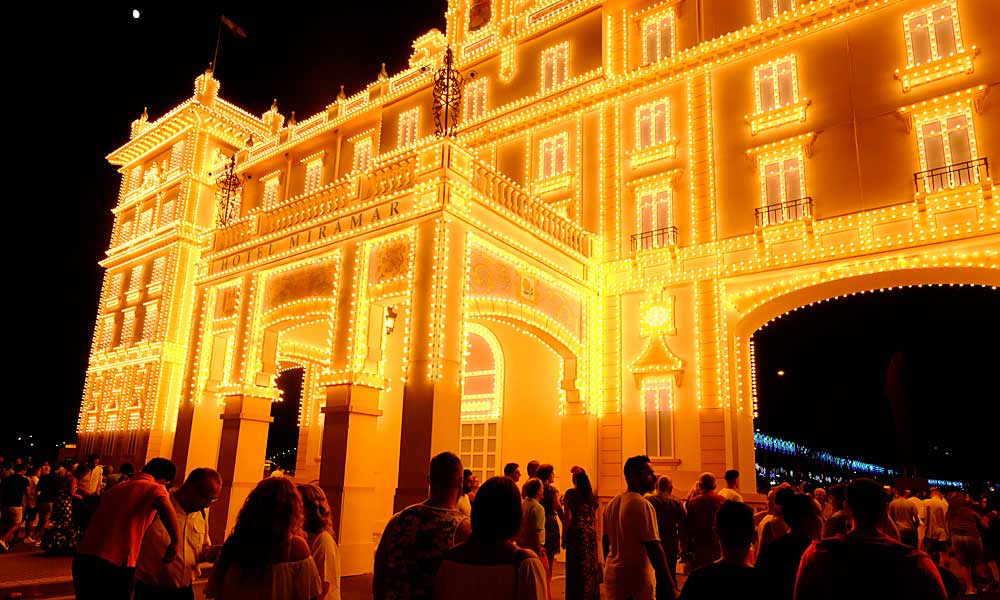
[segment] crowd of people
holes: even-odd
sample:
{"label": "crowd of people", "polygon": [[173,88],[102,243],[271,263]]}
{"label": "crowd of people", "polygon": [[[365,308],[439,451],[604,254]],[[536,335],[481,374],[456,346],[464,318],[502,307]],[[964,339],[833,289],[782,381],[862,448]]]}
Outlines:
{"label": "crowd of people", "polygon": [[[555,486],[556,468],[538,461],[506,465],[502,475],[481,482],[452,452],[442,452],[429,462],[428,498],[397,513],[387,522],[375,552],[372,591],[376,600],[551,600],[554,564],[565,551],[565,599],[608,600],[716,599],[734,596],[775,600],[894,598],[943,600],[1000,589],[997,567],[1000,514],[996,496],[974,499],[962,491],[892,489],[866,478],[806,492],[803,485],[780,484],[768,491],[766,506],[756,512],[740,490],[738,472],[730,469],[720,490],[713,474],[703,473],[687,495],[678,497],[669,475],[656,475],[649,457],[635,455],[624,462],[625,491],[600,503],[586,469],[574,465],[569,471],[572,487],[563,493]],[[213,564],[205,590],[206,598],[340,600],[340,566],[332,513],[323,490],[315,484],[295,485],[289,477],[264,477],[248,495],[224,544],[211,543],[206,512],[222,493],[222,477],[212,468],[195,468],[175,490],[176,468],[167,458],[153,458],[137,473],[126,463],[117,472],[92,455],[80,464],[43,465],[0,461],[0,550],[6,551],[20,539],[51,554],[73,554],[73,580],[77,599],[194,599],[193,585],[205,563]]]}

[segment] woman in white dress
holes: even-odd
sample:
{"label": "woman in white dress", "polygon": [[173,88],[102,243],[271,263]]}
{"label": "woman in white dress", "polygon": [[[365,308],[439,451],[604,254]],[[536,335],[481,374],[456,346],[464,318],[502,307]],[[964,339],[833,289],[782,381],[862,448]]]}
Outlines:
{"label": "woman in white dress", "polygon": [[291,481],[285,478],[268,478],[261,481],[249,495],[239,513],[235,527],[225,542],[205,589],[205,597],[226,600],[318,600],[322,587],[318,571],[306,540],[294,534],[301,529],[303,514],[302,498]]}
{"label": "woman in white dress", "polygon": [[547,600],[547,581],[544,567],[536,554],[530,550],[519,548],[513,540],[521,525],[522,510],[520,493],[513,481],[505,477],[494,477],[482,484],[472,503],[471,538],[467,542],[457,545],[448,552],[437,574],[434,591],[435,600],[467,600],[472,597],[478,600]]}
{"label": "woman in white dress", "polygon": [[340,567],[339,548],[333,536],[333,531],[331,510],[324,492],[320,487],[314,484],[301,484],[297,487],[303,501],[304,509],[303,531],[322,581],[320,600],[340,600]]}

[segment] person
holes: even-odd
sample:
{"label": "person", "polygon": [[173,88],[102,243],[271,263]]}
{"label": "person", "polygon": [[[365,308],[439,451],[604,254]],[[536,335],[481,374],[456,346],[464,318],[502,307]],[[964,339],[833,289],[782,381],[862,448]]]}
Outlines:
{"label": "person", "polygon": [[77,600],[131,598],[133,589],[135,569],[143,537],[155,517],[159,516],[169,538],[162,557],[165,562],[174,560],[178,551],[179,537],[177,519],[167,488],[176,476],[176,467],[166,458],[152,458],[139,475],[109,491],[92,516],[89,528],[85,530],[72,565],[73,582]]}
{"label": "person", "polygon": [[529,479],[537,476],[537,472],[539,468],[541,463],[537,460],[530,460],[526,467],[527,472],[527,476]]}
{"label": "person", "polygon": [[565,599],[570,600],[600,600],[600,577],[602,570],[598,555],[597,534],[599,504],[594,492],[588,475],[584,469],[576,466],[572,471],[572,480],[574,487],[565,492],[563,504],[567,524],[564,537],[566,552],[566,582]]}
{"label": "person", "polygon": [[822,537],[832,537],[842,534],[846,534],[852,528],[852,523],[849,515],[845,509],[845,504],[847,484],[839,483],[831,487],[829,493],[830,503],[833,508],[833,512],[824,522],[822,533]]}
{"label": "person", "polygon": [[742,496],[739,492],[739,480],[740,474],[738,470],[732,469],[726,471],[724,477],[726,482],[726,486],[717,492],[725,499],[739,502],[743,502]]}
{"label": "person", "polygon": [[471,495],[473,484],[473,472],[469,469],[464,469],[463,474],[462,493],[459,498],[457,504],[457,509],[467,517],[471,517]]}
{"label": "person", "polygon": [[531,550],[519,547],[512,541],[519,530],[522,520],[521,495],[515,483],[506,477],[492,477],[483,484],[473,500],[471,535],[469,539],[448,550],[436,572],[433,597],[437,600],[467,600],[472,597],[481,600],[544,600],[548,597],[545,570],[538,556]]}
{"label": "person", "polygon": [[44,461],[39,469],[39,478],[36,490],[38,513],[38,520],[36,528],[36,547],[42,547],[42,540],[52,514],[54,502],[58,494],[59,477],[52,472],[50,462]]}
{"label": "person", "polygon": [[665,475],[658,478],[655,492],[651,493],[646,496],[647,501],[653,506],[656,516],[659,535],[667,562],[667,566],[673,580],[676,581],[676,568],[680,550],[680,540],[685,535],[686,519],[686,511],[683,504],[677,499],[672,496],[673,486],[672,478]]}
{"label": "person", "polygon": [[917,543],[916,548],[922,548],[923,532],[924,528],[923,525],[925,517],[921,496],[916,492],[910,489],[906,489],[904,492],[904,498],[912,504],[918,516],[917,532]]}
{"label": "person", "polygon": [[[91,498],[96,497],[100,493],[103,480],[103,469],[101,462],[100,455],[93,453],[88,456],[86,465],[88,470],[86,475],[81,478],[78,486],[85,497]],[[91,504],[96,505],[96,500]]]}
{"label": "person", "polygon": [[540,502],[543,490],[543,483],[537,478],[532,478],[527,481],[522,491],[523,500],[522,505],[522,519],[520,528],[515,540],[519,547],[530,549],[538,555],[547,574],[549,570],[548,562],[544,551],[545,539],[545,512]]}
{"label": "person", "polygon": [[332,512],[323,489],[314,484],[300,484],[298,489],[303,501],[304,512],[303,529],[322,582],[319,600],[341,600],[340,580],[340,565],[339,548],[333,536]]}
{"label": "person", "polygon": [[766,545],[787,533],[788,529],[783,517],[783,505],[796,493],[793,487],[784,482],[775,490],[773,498],[773,513],[769,497],[769,515],[762,520],[758,528],[757,552],[760,553]]}
{"label": "person", "polygon": [[922,511],[924,515],[923,532],[923,544],[922,549],[930,555],[934,561],[938,563],[942,552],[946,551],[948,542],[947,521],[947,514],[949,506],[943,495],[937,487],[930,487],[930,497],[922,501]]}
{"label": "person", "polygon": [[39,481],[38,468],[29,464],[26,471],[26,476],[29,480],[30,484],[25,494],[23,527],[24,531],[24,544],[35,545],[37,541],[34,536],[40,536],[39,530],[35,526],[38,516],[38,493],[37,486]]}
{"label": "person", "polygon": [[889,503],[888,510],[889,516],[895,525],[899,532],[901,542],[914,548],[918,548],[918,538],[917,529],[919,525],[919,517],[918,510],[914,507],[913,503],[908,500],[900,490],[896,489],[893,493],[894,499]]}
{"label": "person", "polygon": [[756,536],[753,519],[754,513],[752,508],[744,503],[726,500],[716,513],[715,531],[721,547],[721,556],[720,560],[695,570],[688,578],[681,592],[680,600],[715,600],[735,598],[743,598],[753,600],[764,597],[761,593],[756,571],[750,562],[751,547]]}
{"label": "person", "polygon": [[319,573],[306,541],[297,535],[301,528],[303,517],[303,502],[291,479],[283,477],[269,478],[261,480],[247,497],[239,512],[235,526],[224,544],[205,588],[205,598],[248,600],[318,599],[322,588]]}
{"label": "person", "polygon": [[983,549],[981,538],[981,531],[983,527],[979,516],[972,507],[967,494],[955,491],[949,497],[949,508],[947,514],[947,527],[951,549],[958,566],[957,574],[965,589],[966,595],[974,594],[976,590],[974,585],[973,576],[982,559]]}
{"label": "person", "polygon": [[821,519],[825,522],[833,513],[832,505],[829,501],[829,497],[827,491],[821,487],[817,487],[813,490],[812,497],[820,508]]}
{"label": "person", "polygon": [[521,474],[518,463],[512,463],[507,463],[504,467],[504,476],[508,477],[516,484],[518,483],[522,475]]}
{"label": "person", "polygon": [[26,467],[25,463],[15,463],[12,474],[0,481],[0,508],[2,508],[2,516],[0,520],[0,550],[7,552],[14,542],[15,537],[21,526],[24,516],[24,509],[26,497],[32,482],[25,475]]}
{"label": "person", "polygon": [[764,547],[756,559],[755,566],[760,580],[766,582],[770,592],[769,597],[775,600],[793,600],[795,581],[801,557],[813,540],[820,537],[822,526],[821,513],[818,505],[813,498],[805,494],[794,494],[783,507],[783,517],[789,529],[788,533]]}
{"label": "person", "polygon": [[89,476],[92,470],[84,463],[75,465],[72,471],[72,475],[75,483],[73,490],[72,501],[72,513],[77,527],[81,533],[85,531],[90,521],[91,511],[92,506],[89,503],[89,497],[79,483]]}
{"label": "person", "polygon": [[[212,548],[205,511],[218,499],[221,490],[222,480],[218,472],[209,468],[195,468],[188,476],[183,484],[170,495],[170,501],[176,515],[180,541],[176,555],[169,561],[165,561],[164,557],[171,538],[161,519],[155,519],[143,537],[136,568],[135,600],[194,600],[193,583],[201,573],[199,563],[215,561],[218,548]],[[110,499],[113,490],[123,483],[111,485],[106,493]]]}
{"label": "person", "polygon": [[51,525],[43,532],[41,548],[48,555],[66,555],[75,553],[79,538],[79,531],[73,513],[73,504],[76,491],[77,482],[71,469],[71,464],[67,462],[62,465],[54,474],[56,478],[53,485],[54,489],[54,497],[52,501],[52,508]]}
{"label": "person", "polygon": [[684,540],[684,545],[688,567],[690,573],[719,559],[721,555],[720,547],[714,528],[716,513],[726,500],[715,491],[716,485],[715,477],[710,473],[705,472],[700,476],[699,483],[700,495],[690,501],[687,505],[686,534]]}
{"label": "person", "polygon": [[849,483],[846,494],[846,506],[853,519],[853,526],[849,534],[813,541],[801,559],[795,586],[795,600],[829,600],[846,598],[869,599],[945,600],[947,595],[937,568],[926,554],[902,544],[888,536],[879,529],[879,523],[887,508],[887,496],[879,482],[865,478],[859,478]]}
{"label": "person", "polygon": [[405,509],[392,517],[384,529],[375,554],[372,588],[374,600],[427,600],[432,598],[435,577],[445,554],[454,544],[466,540],[471,530],[469,518],[456,508],[463,483],[463,468],[460,458],[451,452],[442,452],[431,459],[429,472],[430,493],[426,500]]}
{"label": "person", "polygon": [[550,585],[556,557],[561,552],[560,522],[565,527],[565,514],[560,499],[559,491],[554,484],[554,467],[549,464],[542,464],[536,471],[537,478],[543,483],[543,490],[540,502],[545,511],[545,538],[543,547],[548,563],[548,578]]}
{"label": "person", "polygon": [[623,468],[628,490],[612,498],[605,509],[604,532],[602,543],[606,557],[604,578],[606,595],[609,600],[634,600],[671,599],[675,597],[675,585],[670,576],[658,534],[655,511],[643,495],[653,490],[656,478],[647,455],[638,455],[627,459]]}

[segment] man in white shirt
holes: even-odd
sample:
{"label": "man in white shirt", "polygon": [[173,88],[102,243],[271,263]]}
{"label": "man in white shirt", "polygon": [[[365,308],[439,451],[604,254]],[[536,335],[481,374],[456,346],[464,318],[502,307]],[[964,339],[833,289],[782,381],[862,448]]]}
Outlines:
{"label": "man in white shirt", "polygon": [[136,567],[136,582],[133,600],[194,600],[192,584],[200,574],[199,562],[214,562],[219,548],[212,548],[209,536],[205,510],[219,497],[222,481],[218,472],[208,468],[198,468],[191,472],[182,486],[169,496],[177,516],[178,530],[181,542],[173,560],[164,563],[164,551],[170,540],[165,528],[157,518],[145,533]]}
{"label": "man in white shirt", "polygon": [[88,458],[88,466],[90,469],[89,473],[80,479],[77,485],[85,496],[94,496],[100,493],[103,480],[103,468],[100,464],[100,456],[97,454],[91,454]]}
{"label": "man in white shirt", "polygon": [[738,470],[732,469],[726,471],[725,475],[726,487],[717,492],[726,499],[743,503],[742,495],[738,492],[739,486],[739,480],[740,474]]}
{"label": "man in white shirt", "polygon": [[606,556],[605,577],[605,588],[608,600],[662,600],[675,598],[675,586],[667,567],[666,558],[660,543],[655,512],[652,506],[643,496],[654,489],[656,478],[648,456],[632,456],[625,462],[624,469],[628,490],[612,499],[604,513],[605,532],[603,538],[604,551]]}
{"label": "man in white shirt", "polygon": [[937,564],[941,553],[947,550],[948,535],[947,526],[947,514],[949,505],[937,487],[930,487],[930,498],[922,501],[922,511],[923,516],[922,535],[923,550],[929,554]]}

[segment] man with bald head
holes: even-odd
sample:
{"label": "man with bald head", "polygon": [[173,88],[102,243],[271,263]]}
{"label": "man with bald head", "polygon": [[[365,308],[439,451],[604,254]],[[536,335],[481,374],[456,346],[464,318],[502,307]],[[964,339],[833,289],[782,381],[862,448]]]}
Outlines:
{"label": "man with bald head", "polygon": [[169,536],[159,519],[155,520],[144,536],[137,564],[134,600],[193,600],[192,582],[200,575],[199,562],[214,562],[219,551],[212,548],[208,532],[206,509],[218,499],[221,490],[222,480],[219,472],[209,468],[197,468],[190,473],[182,486],[169,495],[177,517],[180,542],[176,555],[169,562],[163,559],[165,549],[169,541]]}

